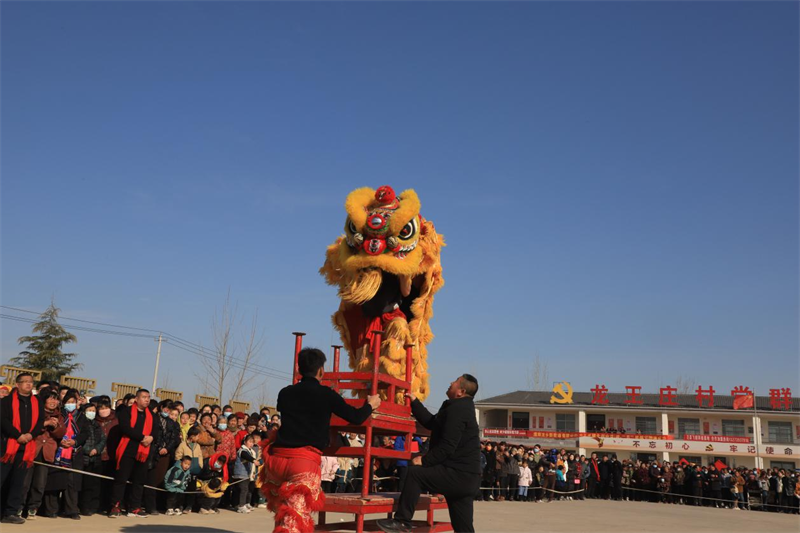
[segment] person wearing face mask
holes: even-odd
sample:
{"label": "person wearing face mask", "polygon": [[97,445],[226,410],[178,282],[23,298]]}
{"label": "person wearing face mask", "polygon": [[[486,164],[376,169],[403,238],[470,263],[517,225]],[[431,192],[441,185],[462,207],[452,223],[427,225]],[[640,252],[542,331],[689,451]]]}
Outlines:
{"label": "person wearing face mask", "polygon": [[63,493],[63,516],[74,519],[80,519],[78,500],[78,494],[81,489],[82,476],[69,470],[82,471],[83,467],[83,458],[82,448],[88,436],[86,432],[82,432],[81,428],[85,426],[85,420],[83,414],[77,409],[78,405],[79,392],[74,389],[68,389],[63,397],[62,421],[65,431],[56,448],[53,464],[63,469],[52,469],[48,474],[43,503],[43,514],[47,516],[54,516],[58,514],[59,508],[59,495]]}
{"label": "person wearing face mask", "polygon": [[[173,465],[173,457],[181,441],[181,431],[179,426],[170,416],[173,407],[171,400],[163,400],[157,404],[154,417],[154,425],[158,426],[158,432],[151,445],[153,452],[150,453],[148,461],[148,472],[146,484],[149,486],[163,488],[166,471]],[[144,500],[145,512],[152,515],[158,515],[157,494],[162,495],[164,494],[152,489],[144,489]]]}
{"label": "person wearing face mask", "polygon": [[[81,410],[83,414],[79,430],[80,434],[85,435],[86,439],[82,448],[84,464],[84,471],[95,474],[102,474],[102,453],[105,449],[106,443],[106,436],[97,419],[97,407],[93,402],[84,405]],[[101,479],[93,476],[83,476],[79,502],[80,514],[84,516],[91,516],[99,510],[100,503]]]}
{"label": "person wearing face mask", "polygon": [[[115,469],[115,461],[113,460],[118,443],[120,439],[120,435],[116,413],[112,408],[111,398],[107,396],[101,396],[93,398],[93,402],[97,405],[97,414],[95,419],[105,436],[105,446],[100,455],[101,474],[113,478]],[[110,508],[111,500],[112,481],[107,479],[100,479],[101,484],[99,510],[105,512]]]}
{"label": "person wearing face mask", "polygon": [[[216,447],[216,452],[221,453],[229,459],[228,470],[233,471],[237,450],[239,446],[235,445],[236,436],[234,432],[236,427],[236,417],[230,417],[220,416],[217,425],[217,435],[219,442]],[[226,508],[231,505],[232,491],[227,491],[220,501],[218,507]],[[229,423],[234,423],[232,432]]]}
{"label": "person wearing face mask", "polygon": [[[227,488],[229,476],[228,463],[228,457],[221,453],[216,453],[207,459],[203,469],[198,478],[201,482],[201,491],[206,486],[210,485],[212,480],[219,479],[224,487],[219,489],[223,494]],[[200,509],[200,514],[211,514],[220,512],[218,508],[220,503],[221,495],[212,495],[204,493],[199,499]]]}

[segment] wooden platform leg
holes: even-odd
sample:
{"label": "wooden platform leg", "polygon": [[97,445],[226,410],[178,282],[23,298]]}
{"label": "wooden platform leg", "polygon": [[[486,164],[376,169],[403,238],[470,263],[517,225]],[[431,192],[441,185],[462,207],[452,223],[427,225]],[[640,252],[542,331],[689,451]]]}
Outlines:
{"label": "wooden platform leg", "polygon": [[432,509],[428,509],[426,515],[427,523],[429,527],[432,527],[434,523],[434,510]]}
{"label": "wooden platform leg", "polygon": [[364,515],[362,514],[357,514],[356,517],[356,533],[363,533],[364,531]]}
{"label": "wooden platform leg", "polygon": [[326,523],[326,512],[322,511],[319,512],[319,517],[318,524],[321,525],[325,525]]}

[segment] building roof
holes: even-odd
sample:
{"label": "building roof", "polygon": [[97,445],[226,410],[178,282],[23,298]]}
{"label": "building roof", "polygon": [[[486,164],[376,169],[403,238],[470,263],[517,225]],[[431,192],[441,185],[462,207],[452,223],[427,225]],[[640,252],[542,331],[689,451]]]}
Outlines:
{"label": "building roof", "polygon": [[[709,408],[704,400],[703,407],[699,407],[696,394],[682,394],[676,395],[675,400],[678,405],[671,407],[659,405],[660,395],[643,393],[641,397],[642,405],[631,405],[624,403],[628,398],[627,393],[620,393],[608,392],[607,396],[609,403],[605,405],[591,403],[595,395],[591,392],[573,392],[573,404],[550,404],[550,398],[554,394],[550,391],[524,391],[520,390],[492,397],[475,402],[477,407],[507,406],[554,407],[589,406],[597,408],[664,409],[733,410],[733,396],[714,394],[713,398],[714,404],[713,408]],[[792,398],[792,410],[773,409],[768,396],[756,396],[756,408],[759,412],[784,413],[800,411],[800,398]],[[743,413],[752,412],[750,408],[738,410]]]}

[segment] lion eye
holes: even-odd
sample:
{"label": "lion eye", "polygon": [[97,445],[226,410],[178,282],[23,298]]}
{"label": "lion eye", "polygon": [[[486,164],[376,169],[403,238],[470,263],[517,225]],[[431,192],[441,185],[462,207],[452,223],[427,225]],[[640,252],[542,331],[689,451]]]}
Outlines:
{"label": "lion eye", "polygon": [[348,220],[347,226],[349,231],[354,234],[357,233],[358,233],[358,231],[356,227],[352,221]]}
{"label": "lion eye", "polygon": [[417,222],[415,217],[405,225],[401,230],[398,235],[400,239],[405,240],[410,240],[416,235],[417,231]]}

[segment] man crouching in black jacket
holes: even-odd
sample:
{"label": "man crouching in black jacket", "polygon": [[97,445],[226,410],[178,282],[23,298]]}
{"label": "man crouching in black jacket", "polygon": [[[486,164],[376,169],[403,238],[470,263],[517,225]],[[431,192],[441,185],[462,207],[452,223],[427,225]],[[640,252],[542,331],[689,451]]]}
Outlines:
{"label": "man crouching in black jacket", "polygon": [[422,426],[431,430],[430,451],[422,457],[414,457],[393,519],[378,520],[377,525],[386,533],[410,532],[412,518],[422,490],[444,495],[448,504],[451,523],[455,533],[473,533],[473,501],[481,481],[479,429],[473,399],[478,389],[477,379],[466,373],[451,383],[447,393],[448,400],[444,402],[436,415],[432,415],[411,393],[406,395],[411,398],[412,413]]}

